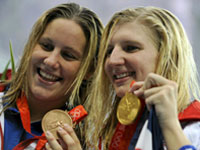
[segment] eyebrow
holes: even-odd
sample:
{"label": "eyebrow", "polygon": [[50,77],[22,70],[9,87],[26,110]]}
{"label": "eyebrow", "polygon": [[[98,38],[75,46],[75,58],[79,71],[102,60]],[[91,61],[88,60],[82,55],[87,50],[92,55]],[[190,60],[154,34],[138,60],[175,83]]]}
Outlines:
{"label": "eyebrow", "polygon": [[[79,55],[77,56],[81,58],[82,57],[80,52],[72,47],[68,46],[65,46],[61,49],[68,51],[70,50],[71,52],[77,54],[75,55]],[[53,43],[54,45],[54,41],[48,37],[41,37],[39,41],[41,40],[47,42]]]}
{"label": "eyebrow", "polygon": [[[123,40],[119,42],[122,44],[134,44],[140,46],[144,45],[142,43],[135,40]],[[113,45],[112,41],[111,43],[108,44],[108,47]]]}
{"label": "eyebrow", "polygon": [[38,40],[40,41],[41,40],[47,42],[54,43],[50,38],[44,37],[42,37]]}
{"label": "eyebrow", "polygon": [[132,44],[141,45],[141,43],[134,40],[127,40],[123,41],[123,43],[127,43],[130,44],[128,43]]}

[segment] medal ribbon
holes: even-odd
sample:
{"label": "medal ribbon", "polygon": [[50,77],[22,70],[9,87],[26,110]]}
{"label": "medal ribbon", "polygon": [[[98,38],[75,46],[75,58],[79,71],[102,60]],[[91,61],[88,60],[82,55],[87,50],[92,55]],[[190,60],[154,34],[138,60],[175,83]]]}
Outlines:
{"label": "medal ribbon", "polygon": [[85,118],[88,114],[82,105],[79,105],[77,106],[68,112],[68,113],[71,117],[73,122],[74,123],[78,124],[81,120]]}
{"label": "medal ribbon", "polygon": [[1,150],[5,149],[4,148],[4,143],[3,132],[2,127],[0,122],[0,130],[1,142]]}
{"label": "medal ribbon", "polygon": [[[36,150],[41,150],[43,149],[45,144],[47,141],[44,133],[40,136],[33,135],[31,132],[31,124],[30,113],[26,97],[23,93],[21,97],[17,99],[16,103],[19,111],[22,122],[23,127],[25,130],[27,132],[34,136],[33,138],[25,140],[19,143],[13,150],[22,150],[28,146],[33,142],[36,140],[39,140],[36,147]],[[73,123],[78,124],[83,118],[87,116],[87,113],[82,105],[79,105],[68,112],[69,114],[72,118]]]}
{"label": "medal ribbon", "polygon": [[128,150],[129,144],[131,140],[133,135],[135,132],[137,126],[144,110],[145,104],[144,100],[141,100],[141,107],[142,107],[137,117],[137,118],[133,124],[127,125],[123,125],[118,122],[117,127],[116,125],[116,129],[111,140],[111,142],[109,146],[109,150]]}

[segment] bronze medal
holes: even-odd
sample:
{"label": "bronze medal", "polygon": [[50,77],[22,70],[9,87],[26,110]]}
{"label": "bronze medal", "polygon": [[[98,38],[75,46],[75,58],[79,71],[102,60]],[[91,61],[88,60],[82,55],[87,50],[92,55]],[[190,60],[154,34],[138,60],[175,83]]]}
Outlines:
{"label": "bronze medal", "polygon": [[42,128],[44,132],[49,131],[53,134],[56,139],[58,139],[57,131],[58,127],[63,127],[65,123],[66,124],[69,124],[67,125],[73,126],[73,123],[71,118],[67,112],[59,109],[56,109],[52,110],[46,113],[42,120]]}
{"label": "bronze medal", "polygon": [[138,97],[136,96],[132,93],[127,92],[125,95],[120,101],[117,108],[117,118],[120,123],[124,125],[128,125],[134,122],[137,117],[137,116],[139,113],[141,107],[141,103]]}

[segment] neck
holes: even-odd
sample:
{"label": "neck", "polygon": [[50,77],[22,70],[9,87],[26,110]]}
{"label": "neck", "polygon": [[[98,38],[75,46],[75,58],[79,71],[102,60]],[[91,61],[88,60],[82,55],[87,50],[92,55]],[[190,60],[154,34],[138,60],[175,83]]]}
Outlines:
{"label": "neck", "polygon": [[48,111],[62,107],[64,105],[63,103],[61,104],[55,103],[59,101],[54,101],[48,102],[50,101],[44,101],[32,98],[28,98],[27,102],[28,100],[28,103],[30,112],[31,122],[39,121],[42,120],[43,117]]}

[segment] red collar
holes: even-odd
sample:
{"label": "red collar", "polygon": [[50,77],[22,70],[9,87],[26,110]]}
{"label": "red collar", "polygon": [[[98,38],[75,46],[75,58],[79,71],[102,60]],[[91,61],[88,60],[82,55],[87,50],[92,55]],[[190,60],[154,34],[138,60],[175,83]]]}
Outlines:
{"label": "red collar", "polygon": [[194,100],[183,112],[179,113],[178,117],[180,121],[184,121],[195,120],[200,120],[200,102],[196,100]]}

